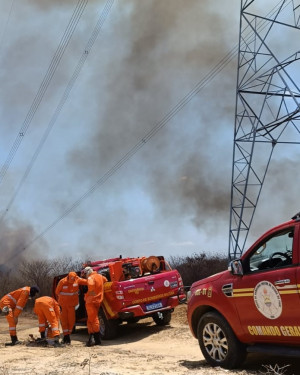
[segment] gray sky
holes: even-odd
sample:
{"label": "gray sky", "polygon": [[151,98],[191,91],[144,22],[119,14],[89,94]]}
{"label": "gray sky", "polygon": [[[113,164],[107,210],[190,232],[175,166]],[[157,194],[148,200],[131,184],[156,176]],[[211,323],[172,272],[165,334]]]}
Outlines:
{"label": "gray sky", "polygon": [[[205,0],[115,0],[93,44],[89,44],[106,1],[0,0],[0,75],[1,82],[0,97],[0,166],[5,165],[14,144],[19,138],[18,146],[14,151],[7,170],[0,183],[1,244],[0,264],[13,257],[16,262],[22,256],[68,256],[101,259],[113,256],[186,255],[204,251],[228,254],[229,217],[237,56],[219,70],[215,77],[207,76],[238,43],[240,1],[233,0]],[[286,160],[280,156],[263,193],[264,205],[257,211],[261,218],[254,226],[254,237],[270,226],[290,218],[295,212],[292,195],[279,191],[276,215],[269,216],[267,199],[277,186],[277,171]],[[51,77],[48,71],[73,14],[74,29]],[[158,123],[165,126],[146,142],[142,141]],[[184,99],[198,84],[201,90],[188,101]],[[127,160],[125,155],[137,145],[143,146]],[[291,170],[296,170],[296,161],[289,159]],[[178,113],[172,112],[178,104],[184,104]],[[25,125],[27,130],[23,136],[19,134]],[[73,79],[78,65],[81,69]]]}

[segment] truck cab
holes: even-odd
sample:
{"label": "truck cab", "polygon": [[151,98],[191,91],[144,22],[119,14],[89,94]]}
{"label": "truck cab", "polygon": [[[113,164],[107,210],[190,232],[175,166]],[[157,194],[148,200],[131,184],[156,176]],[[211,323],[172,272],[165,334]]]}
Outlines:
{"label": "truck cab", "polygon": [[230,262],[228,270],[199,281],[192,285],[188,302],[188,320],[193,335],[198,339],[201,350],[205,358],[211,365],[232,368],[239,366],[244,360],[248,352],[258,352],[291,356],[300,356],[300,320],[299,316],[300,306],[299,292],[300,278],[299,256],[300,222],[300,215],[296,214],[291,220],[271,229],[259,238],[240,259],[236,259]]}

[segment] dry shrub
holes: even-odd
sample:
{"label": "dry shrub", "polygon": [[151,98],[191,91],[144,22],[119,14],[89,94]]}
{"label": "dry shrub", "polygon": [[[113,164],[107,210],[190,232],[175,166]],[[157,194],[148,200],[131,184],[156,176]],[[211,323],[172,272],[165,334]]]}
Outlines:
{"label": "dry shrub", "polygon": [[38,285],[40,289],[40,296],[47,295],[52,296],[52,285],[54,276],[67,273],[73,270],[79,270],[83,262],[79,260],[75,261],[70,257],[61,257],[63,258],[51,259],[47,259],[25,260],[20,263],[17,269],[11,270],[4,272],[0,272],[0,298],[7,293],[13,290],[26,286]]}
{"label": "dry shrub", "polygon": [[178,270],[182,277],[184,285],[187,287],[191,286],[193,282],[194,282],[224,270],[227,269],[228,263],[228,258],[223,255],[218,255],[209,256],[203,252],[199,254],[194,254],[191,256],[172,256],[169,261],[171,267]]}

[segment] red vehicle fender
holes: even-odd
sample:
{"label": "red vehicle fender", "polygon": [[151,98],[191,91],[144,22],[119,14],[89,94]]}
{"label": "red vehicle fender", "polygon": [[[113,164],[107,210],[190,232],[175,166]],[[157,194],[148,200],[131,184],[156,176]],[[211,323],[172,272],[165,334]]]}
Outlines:
{"label": "red vehicle fender", "polygon": [[[241,337],[242,328],[241,323],[234,304],[228,303],[228,298],[233,298],[232,284],[228,282],[229,278],[229,271],[225,271],[210,278],[212,282],[196,283],[193,287],[193,291],[191,299],[189,302],[187,312],[188,320],[191,331],[196,338],[197,336],[197,327],[200,317],[208,311],[217,311],[224,317],[234,332],[239,337]],[[226,281],[226,284],[222,284],[223,277]]]}

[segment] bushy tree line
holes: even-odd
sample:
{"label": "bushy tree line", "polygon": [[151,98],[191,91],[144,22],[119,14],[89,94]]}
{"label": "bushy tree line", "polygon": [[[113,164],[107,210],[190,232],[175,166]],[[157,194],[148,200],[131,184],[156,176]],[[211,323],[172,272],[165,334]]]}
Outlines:
{"label": "bushy tree line", "polygon": [[[51,260],[47,259],[29,260],[24,260],[14,269],[7,272],[0,272],[0,298],[7,293],[11,291],[27,285],[29,286],[38,285],[41,291],[40,295],[52,295],[53,278],[58,275],[65,274],[73,270],[77,271],[80,270],[84,261],[80,260],[73,260],[70,256]],[[228,262],[227,257],[220,255],[209,256],[203,253],[187,256],[172,256],[167,260],[172,268],[178,270],[182,277],[185,286],[189,286],[194,282],[198,280],[224,270],[227,268]]]}
{"label": "bushy tree line", "polygon": [[184,286],[188,287],[192,285],[192,283],[199,280],[219,272],[226,270],[228,266],[228,257],[224,255],[208,255],[203,252],[199,254],[194,254],[191,256],[172,256],[169,261],[170,266],[174,269],[177,269],[181,275],[183,280]]}
{"label": "bushy tree line", "polygon": [[52,295],[52,289],[53,279],[55,276],[67,273],[73,270],[81,270],[82,261],[75,261],[70,257],[63,257],[52,260],[46,259],[28,260],[24,260],[16,267],[9,271],[3,272],[5,271],[0,272],[0,298],[7,293],[20,287],[38,285],[40,289],[40,295]]}

